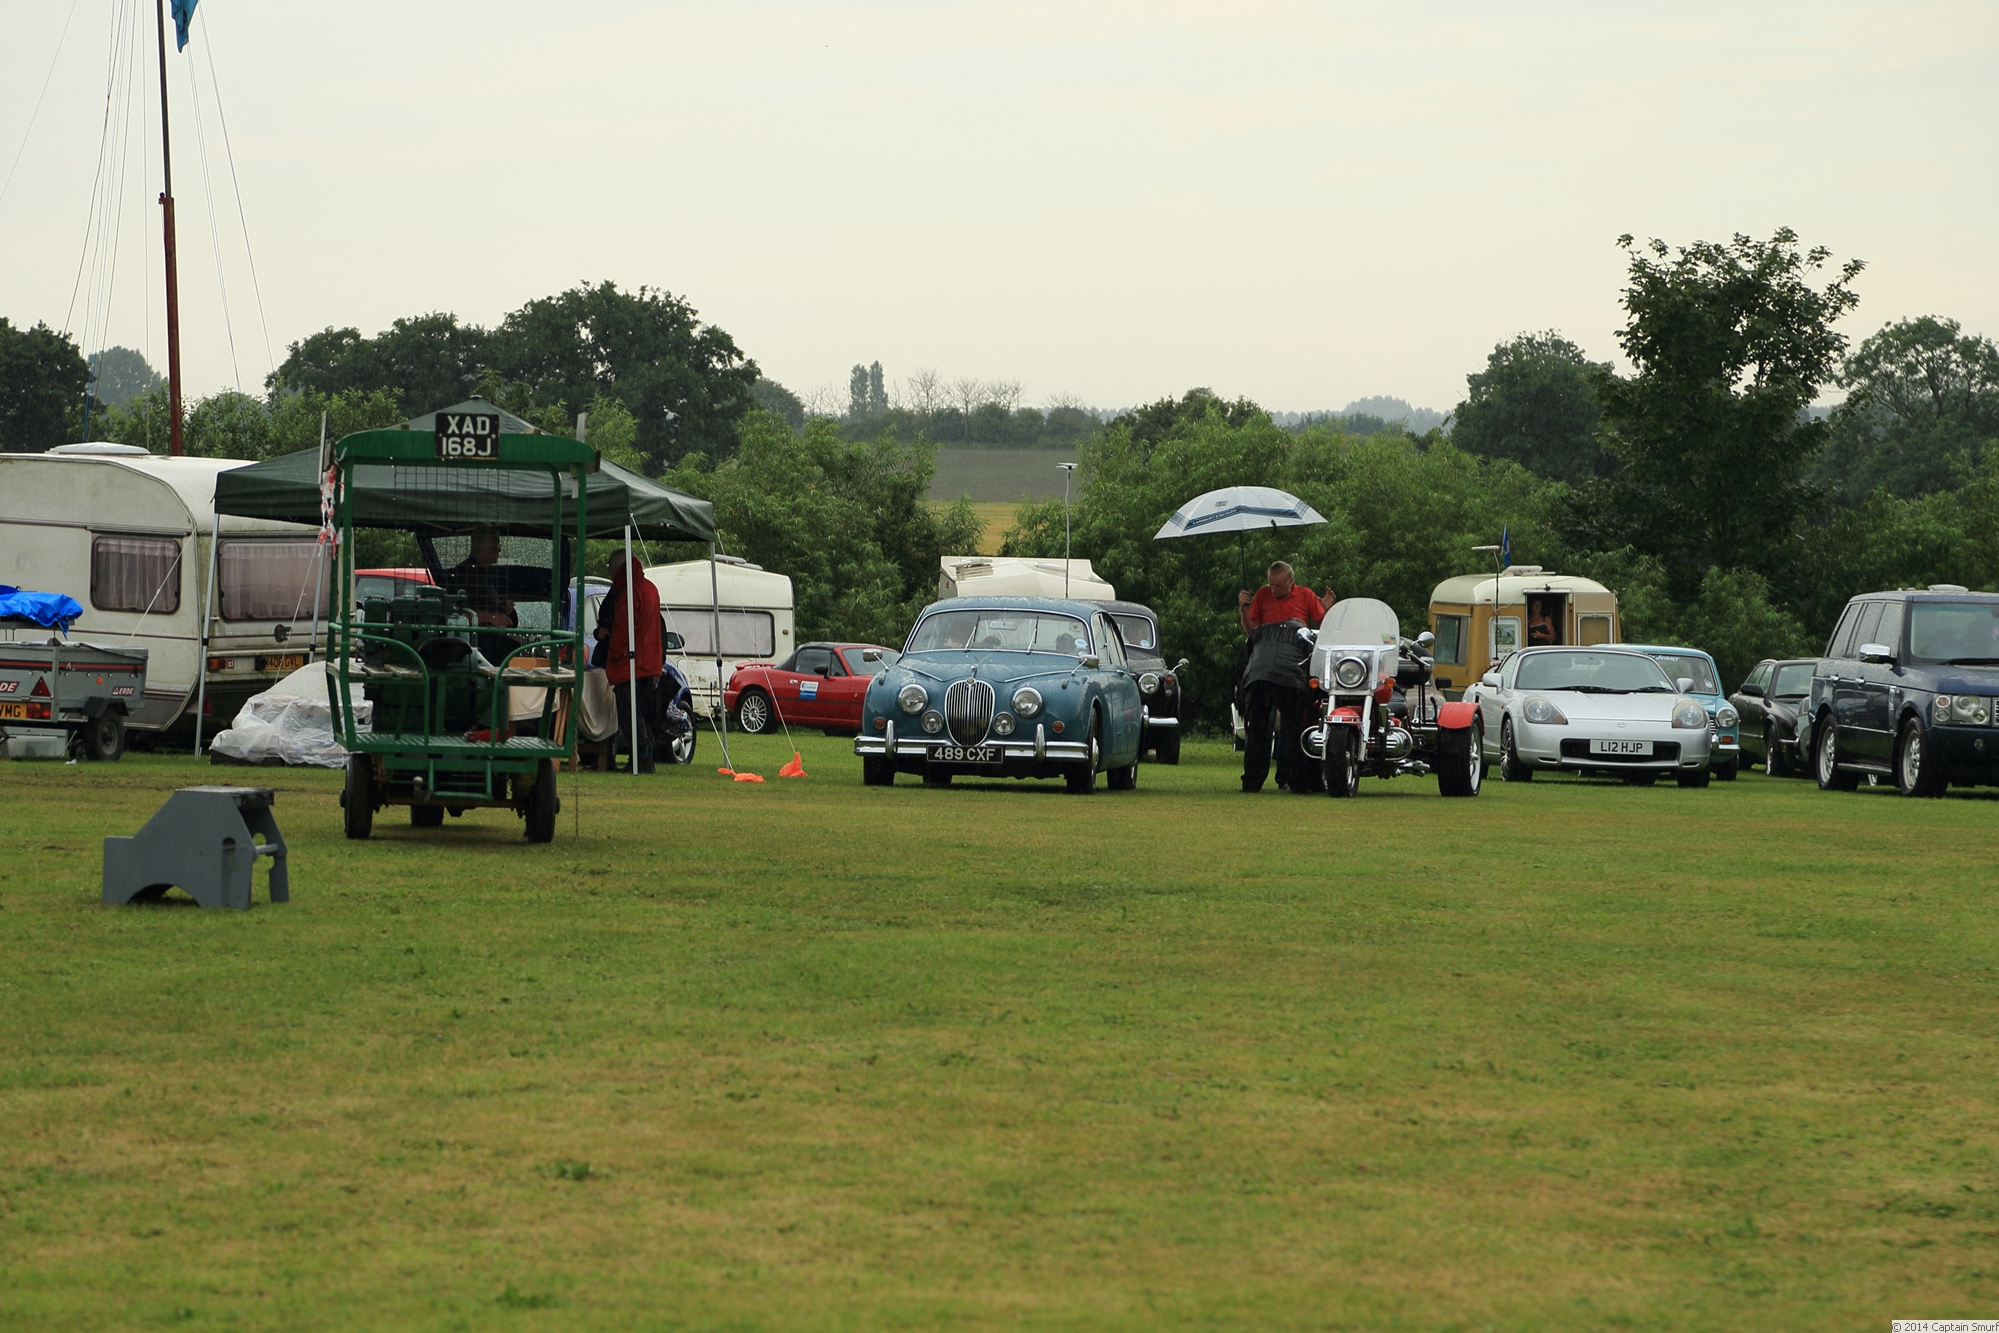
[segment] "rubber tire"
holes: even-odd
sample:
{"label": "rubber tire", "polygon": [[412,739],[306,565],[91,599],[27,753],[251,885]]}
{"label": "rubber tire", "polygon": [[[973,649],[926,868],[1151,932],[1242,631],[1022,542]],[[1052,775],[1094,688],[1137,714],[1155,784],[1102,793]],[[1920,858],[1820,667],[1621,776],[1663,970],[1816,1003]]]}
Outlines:
{"label": "rubber tire", "polygon": [[1161,735],[1155,747],[1156,762],[1167,765],[1179,765],[1181,750],[1181,733],[1177,728]]}
{"label": "rubber tire", "polygon": [[1710,772],[1714,781],[1731,782],[1737,779],[1741,765],[1741,757],[1739,755],[1718,765],[1711,765]]}
{"label": "rubber tire", "polygon": [[1098,770],[1101,759],[1100,732],[1097,715],[1093,708],[1088,739],[1088,760],[1084,766],[1073,767],[1064,774],[1068,792],[1079,795],[1090,794],[1096,791]]}
{"label": "rubber tire", "polygon": [[1533,768],[1521,762],[1518,757],[1510,717],[1502,720],[1502,737],[1501,778],[1507,782],[1528,782],[1532,780],[1534,772]]}
{"label": "rubber tire", "polygon": [[1132,764],[1127,767],[1109,770],[1106,774],[1106,785],[1108,790],[1117,791],[1133,791],[1137,789],[1138,783],[1139,759],[1135,757]]}
{"label": "rubber tire", "polygon": [[1764,766],[1767,777],[1793,777],[1793,766],[1788,755],[1779,745],[1775,728],[1766,725],[1764,732],[1764,743],[1765,749]]}
{"label": "rubber tire", "polygon": [[863,756],[863,782],[865,786],[893,786],[896,774],[896,769],[893,759],[886,757]]}
{"label": "rubber tire", "polygon": [[1947,786],[1941,765],[1936,762],[1918,720],[1910,717],[1902,727],[1895,750],[1895,771],[1897,787],[1903,796],[1930,798],[1943,796]]}
{"label": "rubber tire", "polygon": [[546,844],[553,840],[560,808],[556,771],[551,759],[543,758],[537,762],[535,781],[527,798],[525,814],[525,836],[529,842]]}
{"label": "rubber tire", "polygon": [[443,825],[445,814],[444,806],[414,804],[409,807],[411,826],[417,828],[437,828]]}
{"label": "rubber tire", "polygon": [[1677,785],[1684,789],[1702,789],[1708,787],[1714,775],[1711,769],[1704,768],[1695,772],[1682,772],[1676,775]]}
{"label": "rubber tire", "polygon": [[[1321,766],[1326,793],[1331,797],[1338,799],[1351,798],[1356,794],[1359,780],[1359,767],[1358,736],[1354,728],[1347,726],[1329,727]],[[1337,740],[1333,737],[1336,730],[1340,734]]]}
{"label": "rubber tire", "polygon": [[1820,790],[1850,792],[1857,788],[1861,778],[1860,774],[1838,770],[1837,725],[1829,715],[1815,726],[1813,734],[1813,772]]}
{"label": "rubber tire", "polygon": [[1490,765],[1485,754],[1483,724],[1482,717],[1476,717],[1471,729],[1472,756],[1479,768],[1480,785],[1490,777]]}
{"label": "rubber tire", "polygon": [[926,766],[922,779],[924,787],[943,788],[951,785],[954,776],[950,771]]}
{"label": "rubber tire", "polygon": [[777,720],[774,702],[769,695],[760,689],[751,688],[743,691],[738,701],[734,719],[737,730],[749,735],[767,734],[775,728]]}
{"label": "rubber tire", "polygon": [[686,736],[672,740],[667,747],[666,756],[670,763],[678,765],[690,764],[694,761],[698,744],[698,727],[690,730]]}
{"label": "rubber tire", "polygon": [[342,801],[345,837],[352,840],[367,840],[371,835],[375,801],[375,793],[371,757],[364,755],[350,755]]}
{"label": "rubber tire", "polygon": [[1440,795],[1446,797],[1475,797],[1482,786],[1483,762],[1474,750],[1475,738],[1471,728],[1438,731],[1437,770]]}
{"label": "rubber tire", "polygon": [[1621,775],[1623,783],[1628,786],[1649,788],[1654,785],[1660,775],[1655,772],[1639,772]]}
{"label": "rubber tire", "polygon": [[87,721],[78,734],[83,756],[88,761],[116,761],[124,754],[126,743],[125,723],[123,715],[115,712],[107,712]]}

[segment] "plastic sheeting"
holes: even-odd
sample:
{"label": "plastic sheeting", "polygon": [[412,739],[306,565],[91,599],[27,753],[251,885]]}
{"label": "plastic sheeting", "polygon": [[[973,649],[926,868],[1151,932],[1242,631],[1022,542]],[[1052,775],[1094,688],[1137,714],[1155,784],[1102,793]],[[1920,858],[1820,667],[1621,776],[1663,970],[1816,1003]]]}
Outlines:
{"label": "plastic sheeting", "polygon": [[[214,736],[211,749],[228,757],[252,763],[276,760],[288,765],[344,768],[349,754],[335,739],[326,665],[316,661],[294,671],[269,690],[252,697],[237,714],[232,726]],[[371,723],[372,704],[364,699],[361,685],[350,687],[358,728],[366,730]]]}
{"label": "plastic sheeting", "polygon": [[56,628],[66,633],[71,623],[82,615],[82,608],[75,599],[65,594],[22,590],[12,585],[0,584],[0,617],[21,617],[50,628]]}

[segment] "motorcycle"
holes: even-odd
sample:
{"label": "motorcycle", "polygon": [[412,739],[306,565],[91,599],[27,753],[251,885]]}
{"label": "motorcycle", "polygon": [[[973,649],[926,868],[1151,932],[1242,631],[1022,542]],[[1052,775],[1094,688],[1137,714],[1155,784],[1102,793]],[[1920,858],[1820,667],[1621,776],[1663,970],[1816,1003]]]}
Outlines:
{"label": "motorcycle", "polygon": [[1435,772],[1443,797],[1477,796],[1484,774],[1475,735],[1477,705],[1447,701],[1432,683],[1431,633],[1425,632],[1412,641],[1401,636],[1399,618],[1385,603],[1363,597],[1336,602],[1316,634],[1312,652],[1310,686],[1316,720],[1299,737],[1304,753],[1318,764],[1327,794],[1338,799],[1356,795],[1361,776],[1391,777]]}

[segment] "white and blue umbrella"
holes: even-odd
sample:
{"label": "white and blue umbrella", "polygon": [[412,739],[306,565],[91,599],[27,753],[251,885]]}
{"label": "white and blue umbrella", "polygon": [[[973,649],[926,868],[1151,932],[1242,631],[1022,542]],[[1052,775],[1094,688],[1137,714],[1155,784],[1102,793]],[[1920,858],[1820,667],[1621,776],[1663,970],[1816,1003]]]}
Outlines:
{"label": "white and blue umbrella", "polygon": [[1205,493],[1180,507],[1155,534],[1155,540],[1219,533],[1244,532],[1279,527],[1322,524],[1328,521],[1304,501],[1276,488],[1253,486],[1233,486]]}

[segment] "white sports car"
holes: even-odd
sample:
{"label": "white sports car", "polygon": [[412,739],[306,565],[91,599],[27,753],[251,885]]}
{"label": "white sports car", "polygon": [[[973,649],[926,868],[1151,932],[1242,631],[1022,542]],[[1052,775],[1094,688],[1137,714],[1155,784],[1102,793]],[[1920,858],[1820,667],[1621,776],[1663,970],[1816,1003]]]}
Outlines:
{"label": "white sports car", "polygon": [[1656,660],[1644,653],[1608,648],[1550,647],[1519,650],[1467,690],[1463,698],[1479,707],[1474,742],[1486,763],[1498,766],[1503,780],[1526,781],[1539,769],[1616,776],[1633,785],[1649,785],[1662,775],[1673,774],[1682,788],[1709,785],[1710,736],[1708,715],[1700,702],[1684,693],[1688,683],[1671,681]]}

